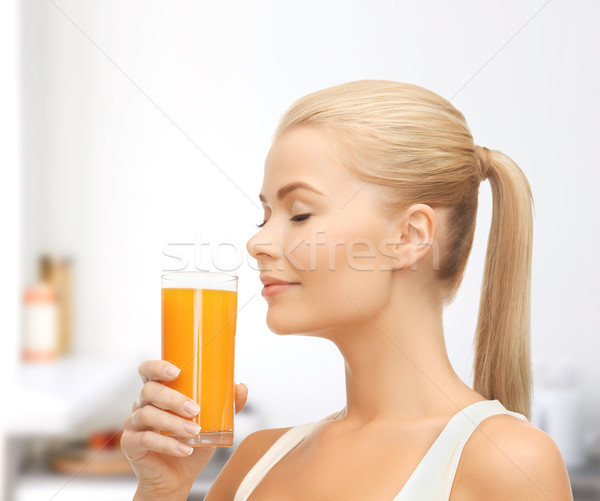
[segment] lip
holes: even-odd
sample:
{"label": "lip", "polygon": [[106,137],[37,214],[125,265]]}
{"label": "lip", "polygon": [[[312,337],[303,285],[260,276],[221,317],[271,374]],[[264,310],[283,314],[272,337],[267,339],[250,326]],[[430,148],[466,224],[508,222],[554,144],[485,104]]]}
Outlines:
{"label": "lip", "polygon": [[261,282],[266,286],[275,285],[280,285],[293,284],[293,282],[288,281],[280,279],[266,275],[262,275],[260,278]]}
{"label": "lip", "polygon": [[298,283],[283,283],[277,284],[265,285],[261,291],[261,295],[264,297],[267,297],[287,291],[295,287],[301,285]]}

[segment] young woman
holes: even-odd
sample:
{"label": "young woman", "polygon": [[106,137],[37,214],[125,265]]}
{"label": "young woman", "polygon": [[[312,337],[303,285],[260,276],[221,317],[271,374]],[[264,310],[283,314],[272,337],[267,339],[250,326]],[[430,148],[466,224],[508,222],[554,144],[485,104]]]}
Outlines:
{"label": "young woman", "polygon": [[[532,237],[532,197],[529,183],[520,168],[502,152],[475,145],[464,117],[450,102],[419,86],[389,81],[361,80],[328,88],[302,97],[286,111],[276,131],[266,162],[260,199],[265,211],[260,231],[248,241],[248,252],[257,260],[268,306],[267,325],[274,333],[316,336],[331,340],[344,355],[347,407],[318,421],[289,428],[268,429],[249,434],[236,449],[210,489],[205,501],[346,500],[572,500],[567,470],[557,446],[549,436],[530,423],[531,387],[530,350],[530,289]],[[197,433],[186,419],[199,411],[182,395],[163,386],[178,370],[164,361],[148,361],[139,366],[144,385],[130,417],[125,421],[122,446],[139,479],[136,500],[185,500],[195,477],[210,460],[215,448],[196,448],[191,454],[182,444],[159,433],[162,429],[190,435]],[[445,348],[442,309],[456,297],[468,259],[474,235],[480,181],[488,179],[492,186],[493,210],[475,338],[474,389],[466,385],[453,370]],[[247,388],[237,385],[236,410],[246,405]]]}

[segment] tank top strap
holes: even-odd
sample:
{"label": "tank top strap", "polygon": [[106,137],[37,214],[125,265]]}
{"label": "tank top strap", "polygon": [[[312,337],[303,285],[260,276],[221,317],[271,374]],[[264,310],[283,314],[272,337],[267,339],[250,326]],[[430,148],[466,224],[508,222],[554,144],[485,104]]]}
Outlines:
{"label": "tank top strap", "polygon": [[525,415],[508,410],[497,399],[476,402],[463,409],[453,416],[445,427],[395,499],[393,501],[406,501],[416,499],[424,501],[448,501],[462,451],[468,439],[480,423],[485,419],[493,415],[506,414],[528,421]]}
{"label": "tank top strap", "polygon": [[338,411],[318,421],[302,424],[291,428],[278,438],[267,451],[248,472],[240,484],[234,497],[234,501],[246,501],[251,493],[271,469],[288,453],[295,447],[321,423],[339,415],[343,411]]}

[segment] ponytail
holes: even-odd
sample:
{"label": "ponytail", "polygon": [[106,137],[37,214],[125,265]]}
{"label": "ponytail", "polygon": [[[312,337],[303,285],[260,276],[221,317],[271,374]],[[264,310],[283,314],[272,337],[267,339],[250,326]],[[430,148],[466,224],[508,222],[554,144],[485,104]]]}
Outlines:
{"label": "ponytail", "polygon": [[531,266],[533,234],[532,194],[528,180],[515,162],[499,151],[476,147],[482,178],[490,180],[493,199],[493,210],[484,270],[475,339],[474,390],[489,399],[497,399],[508,409],[522,414],[531,420],[531,397],[530,308]]}

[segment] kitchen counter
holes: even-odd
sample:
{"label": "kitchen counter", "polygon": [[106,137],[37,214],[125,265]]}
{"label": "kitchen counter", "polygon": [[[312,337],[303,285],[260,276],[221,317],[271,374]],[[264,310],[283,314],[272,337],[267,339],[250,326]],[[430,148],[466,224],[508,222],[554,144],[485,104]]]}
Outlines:
{"label": "kitchen counter", "polygon": [[[43,470],[31,469],[21,473],[14,487],[14,501],[38,501],[42,499],[52,499],[58,501],[79,501],[83,498],[87,501],[131,501],[135,492],[137,485],[136,477],[132,475],[118,476],[101,476],[79,475],[75,476],[58,474]],[[187,501],[202,501],[232,452],[230,448],[218,448],[207,467],[198,475]]]}

